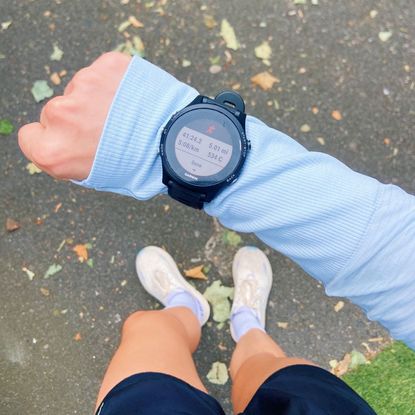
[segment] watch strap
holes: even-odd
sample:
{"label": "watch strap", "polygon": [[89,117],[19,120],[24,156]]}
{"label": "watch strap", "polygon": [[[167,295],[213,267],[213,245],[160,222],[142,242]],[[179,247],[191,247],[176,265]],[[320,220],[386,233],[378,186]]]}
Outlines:
{"label": "watch strap", "polygon": [[172,180],[168,180],[167,186],[168,188],[168,193],[172,198],[181,202],[191,207],[198,209],[202,209],[203,205],[206,200],[206,194],[195,192],[182,186],[181,186]]}

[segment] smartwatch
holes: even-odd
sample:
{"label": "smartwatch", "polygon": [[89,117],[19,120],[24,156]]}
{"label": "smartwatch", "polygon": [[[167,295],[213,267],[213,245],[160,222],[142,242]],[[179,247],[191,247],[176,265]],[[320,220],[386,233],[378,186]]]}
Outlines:
{"label": "smartwatch", "polygon": [[198,209],[202,209],[205,202],[209,202],[224,188],[235,182],[240,174],[250,148],[250,142],[246,139],[245,124],[246,115],[244,102],[240,95],[233,91],[223,91],[213,99],[199,95],[187,106],[173,115],[164,128],[161,135],[160,152],[163,172],[162,181],[167,186],[169,195],[176,200],[188,206]]}

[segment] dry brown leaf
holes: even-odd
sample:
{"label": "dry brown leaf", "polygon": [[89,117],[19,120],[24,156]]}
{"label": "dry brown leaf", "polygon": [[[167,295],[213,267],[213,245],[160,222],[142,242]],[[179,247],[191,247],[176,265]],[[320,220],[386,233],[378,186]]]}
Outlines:
{"label": "dry brown leaf", "polygon": [[60,85],[61,81],[59,74],[56,72],[55,72],[51,74],[50,77],[51,82],[55,85]]}
{"label": "dry brown leaf", "polygon": [[335,312],[338,312],[343,309],[343,308],[345,304],[343,301],[339,301],[334,307]]}
{"label": "dry brown leaf", "polygon": [[50,293],[49,289],[42,287],[41,286],[40,291],[44,296],[49,296],[50,294]]}
{"label": "dry brown leaf", "polygon": [[206,280],[208,279],[204,273],[203,272],[204,265],[200,265],[198,266],[197,266],[188,270],[185,270],[185,276],[188,278],[198,279],[202,280]]}
{"label": "dry brown leaf", "polygon": [[311,110],[314,115],[315,113],[315,115],[319,113],[319,108],[317,106],[313,106]]}
{"label": "dry brown leaf", "polygon": [[128,19],[129,23],[131,23],[132,26],[136,28],[143,28],[144,26],[145,25],[136,18],[136,17],[131,15]]}
{"label": "dry brown leaf", "polygon": [[18,222],[11,218],[7,218],[6,221],[5,227],[6,227],[7,232],[13,232],[19,229],[20,228],[20,224]]}
{"label": "dry brown leaf", "polygon": [[73,251],[77,254],[80,261],[82,262],[87,260],[88,258],[88,251],[87,244],[79,244],[73,247]]}
{"label": "dry brown leaf", "polygon": [[54,211],[56,213],[59,211],[62,206],[62,203],[61,202],[59,203],[55,206]]}
{"label": "dry brown leaf", "polygon": [[78,332],[78,334],[77,332],[73,338],[75,341],[80,341],[82,338],[81,334]]}
{"label": "dry brown leaf", "polygon": [[333,119],[334,119],[337,121],[343,120],[341,119],[343,118],[341,112],[337,110],[333,110],[331,114]]}
{"label": "dry brown leaf", "polygon": [[332,373],[337,376],[340,377],[346,373],[347,372],[351,362],[351,356],[348,352],[341,361],[333,368],[332,369]]}
{"label": "dry brown leaf", "polygon": [[204,18],[204,23],[207,28],[210,29],[215,28],[213,27],[217,26],[217,23],[213,16],[209,15],[205,15]]}
{"label": "dry brown leaf", "polygon": [[253,83],[253,84],[258,86],[265,91],[270,89],[273,87],[274,83],[278,83],[279,79],[274,76],[267,71],[265,71],[260,73],[250,78]]}

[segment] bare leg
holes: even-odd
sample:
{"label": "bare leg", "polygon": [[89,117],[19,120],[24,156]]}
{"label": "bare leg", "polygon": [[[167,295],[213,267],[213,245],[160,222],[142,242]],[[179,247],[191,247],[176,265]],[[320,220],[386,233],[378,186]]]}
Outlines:
{"label": "bare leg", "polygon": [[230,368],[230,372],[233,383],[232,390],[232,401],[235,414],[242,412],[246,407],[258,389],[268,377],[277,371],[285,367],[298,364],[305,364],[312,365],[314,364],[304,359],[287,357],[282,349],[272,340],[270,336],[258,329],[252,329],[242,336],[238,342],[232,357]]}
{"label": "bare leg", "polygon": [[159,372],[168,374],[181,379],[202,391],[207,392],[198,375],[191,355],[196,349],[200,339],[201,331],[200,324],[195,315],[187,307],[175,307],[158,311],[138,311],[129,316],[124,323],[122,331],[121,342],[110,363],[105,374],[97,399],[97,408],[108,392],[122,380],[134,374],[146,372]]}

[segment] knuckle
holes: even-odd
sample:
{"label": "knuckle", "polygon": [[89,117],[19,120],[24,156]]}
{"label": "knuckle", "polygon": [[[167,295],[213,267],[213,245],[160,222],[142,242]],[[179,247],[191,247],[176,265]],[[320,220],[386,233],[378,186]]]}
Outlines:
{"label": "knuckle", "polygon": [[64,107],[65,103],[65,98],[61,96],[59,96],[50,100],[45,106],[43,110],[47,118],[49,118],[49,119],[58,117],[61,113]]}

